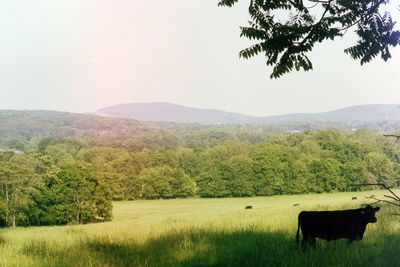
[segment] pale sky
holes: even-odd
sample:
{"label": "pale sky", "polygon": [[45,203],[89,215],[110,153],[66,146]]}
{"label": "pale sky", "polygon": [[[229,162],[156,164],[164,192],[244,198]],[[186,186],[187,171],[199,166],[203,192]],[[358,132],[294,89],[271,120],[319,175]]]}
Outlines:
{"label": "pale sky", "polygon": [[[78,112],[91,112],[108,105],[131,102],[168,102],[201,108],[212,108],[252,115],[271,115],[287,113],[328,111],[350,105],[400,103],[400,47],[391,51],[393,58],[385,63],[379,59],[362,67],[342,51],[352,44],[352,37],[319,45],[311,55],[315,71],[307,72],[295,72],[276,80],[269,79],[271,68],[266,66],[263,56],[249,60],[239,59],[238,52],[248,44],[247,40],[239,37],[239,26],[247,25],[247,0],[243,0],[234,8],[217,7],[217,0],[0,0],[0,109],[39,109]],[[399,13],[394,5],[389,7],[396,18],[400,18]]]}

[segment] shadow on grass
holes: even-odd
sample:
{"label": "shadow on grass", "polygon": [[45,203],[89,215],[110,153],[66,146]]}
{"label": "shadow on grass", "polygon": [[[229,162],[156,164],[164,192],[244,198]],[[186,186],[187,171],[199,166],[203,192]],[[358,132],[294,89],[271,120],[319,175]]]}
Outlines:
{"label": "shadow on grass", "polygon": [[282,232],[271,233],[252,231],[227,232],[203,230],[192,230],[171,233],[148,241],[142,244],[130,241],[116,242],[108,238],[84,240],[77,246],[70,248],[53,247],[45,242],[32,242],[24,247],[23,253],[43,260],[43,265],[72,266],[94,265],[101,266],[239,266],[373,266],[398,266],[398,260],[399,236],[385,236],[374,238],[374,242],[358,242],[350,246],[344,241],[327,242],[318,241],[318,249],[304,252],[296,246],[293,235]]}
{"label": "shadow on grass", "polygon": [[176,233],[163,236],[141,245],[135,244],[126,245],[112,244],[99,240],[92,241],[87,244],[90,250],[107,259],[106,261],[117,265],[128,266],[271,266],[271,262],[277,262],[282,255],[280,248],[284,248],[285,253],[289,251],[293,252],[297,249],[293,239],[283,233],[266,233],[246,231],[236,232],[191,231]]}

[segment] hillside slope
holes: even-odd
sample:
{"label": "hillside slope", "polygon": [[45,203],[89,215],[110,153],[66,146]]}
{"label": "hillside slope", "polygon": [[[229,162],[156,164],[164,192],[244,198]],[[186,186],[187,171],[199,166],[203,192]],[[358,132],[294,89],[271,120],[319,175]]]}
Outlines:
{"label": "hillside slope", "polygon": [[141,103],[121,104],[100,109],[97,112],[98,114],[119,117],[132,118],[143,121],[162,121],[169,122],[190,123],[213,124],[253,124],[262,122],[262,118],[219,110],[209,109],[202,109],[194,108],[168,103],[156,102],[158,103]]}
{"label": "hillside slope", "polygon": [[98,114],[102,115],[136,119],[142,121],[157,121],[187,123],[214,124],[256,124],[260,125],[275,124],[289,124],[295,128],[300,125],[308,125],[312,128],[322,128],[319,126],[328,124],[332,127],[341,128],[359,128],[363,127],[381,130],[393,130],[399,128],[400,124],[400,106],[396,104],[384,104],[353,106],[327,112],[317,113],[304,113],[288,114],[275,116],[259,117],[223,111],[222,110],[200,109],[167,103],[132,103],[128,104],[122,104],[103,108],[98,110]]}
{"label": "hillside slope", "polygon": [[132,119],[116,118],[110,118],[89,114],[70,113],[66,112],[52,111],[29,111],[7,110],[0,110],[0,139],[15,138],[21,137],[27,139],[34,137],[48,136],[53,137],[71,137],[88,136],[99,137],[110,134],[114,135],[133,134],[142,131],[146,128],[143,123]]}

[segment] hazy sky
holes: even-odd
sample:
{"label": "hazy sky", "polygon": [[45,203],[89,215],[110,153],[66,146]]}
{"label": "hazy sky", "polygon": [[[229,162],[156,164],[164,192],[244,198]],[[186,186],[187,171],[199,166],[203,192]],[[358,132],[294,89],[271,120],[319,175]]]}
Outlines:
{"label": "hazy sky", "polygon": [[[246,25],[248,1],[243,0],[234,8],[218,8],[216,0],[0,0],[0,109],[46,109],[79,112],[90,112],[108,105],[130,102],[148,102],[163,101],[203,108],[214,108],[254,115],[268,115],[298,112],[320,112],[351,105],[375,103],[400,103],[400,47],[392,51],[393,58],[388,62],[377,60],[362,67],[343,53],[343,49],[352,44],[351,38],[319,45],[311,55],[315,71],[293,73],[276,80],[269,80],[271,69],[266,66],[263,56],[250,60],[239,59],[237,53],[249,43],[244,39],[239,38],[239,25]],[[399,18],[399,11],[392,5],[392,14]]]}

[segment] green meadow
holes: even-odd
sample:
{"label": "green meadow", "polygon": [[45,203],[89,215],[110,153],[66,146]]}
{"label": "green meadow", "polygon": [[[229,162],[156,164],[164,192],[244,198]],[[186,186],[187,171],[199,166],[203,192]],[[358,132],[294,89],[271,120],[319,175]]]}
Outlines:
{"label": "green meadow", "polygon": [[[313,250],[303,251],[296,246],[295,241],[298,213],[302,210],[320,210],[357,208],[361,205],[374,202],[364,197],[373,194],[381,198],[388,191],[366,191],[361,192],[242,198],[205,199],[200,198],[165,200],[147,200],[114,202],[112,222],[81,225],[75,225],[48,227],[31,227],[0,230],[0,266],[242,266],[400,266],[400,217],[392,214],[400,213],[400,209],[390,205],[379,204],[382,209],[377,213],[378,223],[368,225],[363,240],[349,245],[343,240],[327,242],[322,240],[317,240],[317,248]],[[252,205],[253,209],[243,209],[248,205]],[[351,200],[355,195],[357,200]]]}

